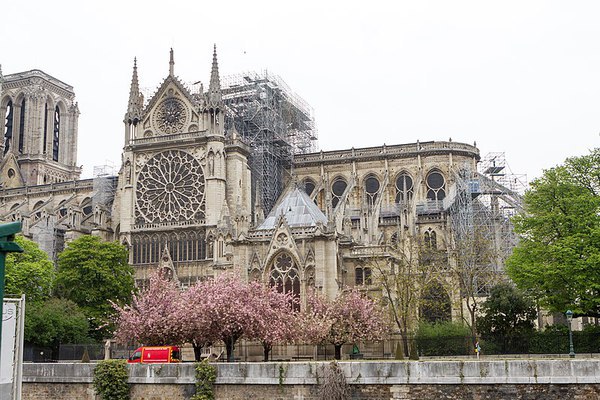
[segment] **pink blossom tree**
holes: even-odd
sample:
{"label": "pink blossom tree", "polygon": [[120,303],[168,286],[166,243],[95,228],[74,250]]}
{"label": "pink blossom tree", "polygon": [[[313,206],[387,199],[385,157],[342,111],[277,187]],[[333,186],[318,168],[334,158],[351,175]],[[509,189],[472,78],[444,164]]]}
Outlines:
{"label": "pink blossom tree", "polygon": [[304,314],[305,327],[305,337],[315,343],[324,342],[333,344],[335,349],[335,359],[341,359],[341,348],[343,344],[366,340],[382,340],[389,330],[389,324],[383,309],[373,300],[356,290],[346,289],[330,302],[323,296],[316,294],[309,295],[308,300],[309,310]]}
{"label": "pink blossom tree", "polygon": [[255,304],[256,290],[252,288],[252,284],[244,282],[238,275],[227,273],[206,281],[197,283],[191,292],[186,306],[186,310],[195,322],[189,326],[192,337],[198,343],[204,342],[209,343],[216,339],[224,342],[226,349],[228,361],[233,361],[233,353],[237,340],[244,337],[250,339],[258,337],[258,326],[257,321],[262,318],[262,310]]}
{"label": "pink blossom tree", "polygon": [[254,293],[253,298],[254,305],[259,311],[259,317],[253,321],[254,325],[252,331],[256,337],[251,338],[261,342],[263,346],[264,361],[268,361],[269,354],[274,343],[292,343],[298,336],[298,332],[296,320],[300,314],[294,310],[294,304],[299,301],[290,293],[285,294],[278,292],[276,288],[264,286],[257,283],[250,283],[251,287]]}
{"label": "pink blossom tree", "polygon": [[198,282],[189,288],[186,292],[182,293],[182,303],[186,311],[182,316],[181,322],[184,327],[184,335],[187,341],[191,343],[193,348],[196,361],[201,361],[202,348],[210,346],[220,339],[216,328],[210,319],[212,307],[210,297],[209,299],[210,292],[205,290],[207,284],[202,282]]}
{"label": "pink blossom tree", "polygon": [[147,345],[181,344],[186,340],[184,327],[181,322],[185,311],[182,301],[181,292],[175,283],[157,271],[150,276],[150,284],[149,288],[134,296],[130,305],[121,307],[113,303],[113,306],[117,312],[116,322],[117,328],[115,336],[118,341],[125,343],[129,343],[133,341]]}

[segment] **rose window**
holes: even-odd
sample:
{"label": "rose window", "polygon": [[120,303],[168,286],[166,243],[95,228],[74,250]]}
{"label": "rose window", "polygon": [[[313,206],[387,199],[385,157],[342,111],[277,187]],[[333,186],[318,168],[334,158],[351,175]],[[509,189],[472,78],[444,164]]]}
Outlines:
{"label": "rose window", "polygon": [[187,221],[204,217],[203,205],[205,185],[204,173],[200,164],[192,155],[181,151],[169,150],[160,153],[151,158],[142,168],[137,178],[137,204],[139,212],[147,223],[164,222]]}
{"label": "rose window", "polygon": [[161,132],[167,134],[177,133],[182,131],[187,117],[186,109],[184,104],[181,100],[174,98],[168,98],[160,104],[154,116],[154,120],[156,125]]}

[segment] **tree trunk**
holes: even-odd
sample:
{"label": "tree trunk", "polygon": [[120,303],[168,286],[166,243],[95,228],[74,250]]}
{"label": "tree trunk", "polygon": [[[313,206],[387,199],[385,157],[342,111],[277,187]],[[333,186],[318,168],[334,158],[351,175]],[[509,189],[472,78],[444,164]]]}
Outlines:
{"label": "tree trunk", "polygon": [[264,360],[265,362],[269,361],[269,354],[272,348],[272,345],[268,343],[264,343],[263,341],[263,348]]}
{"label": "tree trunk", "polygon": [[235,340],[233,337],[229,337],[224,341],[226,346],[227,360],[229,362],[234,362],[234,350]]}
{"label": "tree trunk", "polygon": [[193,348],[194,352],[195,361],[199,362],[201,361],[201,357],[202,351],[203,346],[198,345],[194,343],[192,343]]}
{"label": "tree trunk", "polygon": [[342,344],[334,344],[335,353],[334,355],[334,359],[339,360],[341,360],[341,352]]}
{"label": "tree trunk", "polygon": [[402,334],[402,341],[403,351],[405,355],[409,355],[408,337],[407,338],[406,334]]}

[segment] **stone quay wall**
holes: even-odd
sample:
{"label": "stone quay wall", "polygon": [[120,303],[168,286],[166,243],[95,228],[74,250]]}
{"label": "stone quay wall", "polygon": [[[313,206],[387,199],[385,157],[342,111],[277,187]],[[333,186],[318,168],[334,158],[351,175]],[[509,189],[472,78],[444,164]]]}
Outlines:
{"label": "stone quay wall", "polygon": [[[338,363],[351,389],[353,399],[377,400],[448,399],[600,399],[600,359],[515,359],[511,360],[393,361],[344,361]],[[215,392],[217,400],[268,399],[316,400],[323,380],[323,369],[329,366],[329,362],[271,362],[267,363],[215,363],[217,374]],[[23,400],[59,399],[64,400],[101,400],[95,395],[92,385],[94,364],[76,363],[58,363],[54,364],[25,364],[23,374]],[[138,364],[129,366],[129,379],[132,400],[190,399],[194,392],[194,363],[177,364]]]}

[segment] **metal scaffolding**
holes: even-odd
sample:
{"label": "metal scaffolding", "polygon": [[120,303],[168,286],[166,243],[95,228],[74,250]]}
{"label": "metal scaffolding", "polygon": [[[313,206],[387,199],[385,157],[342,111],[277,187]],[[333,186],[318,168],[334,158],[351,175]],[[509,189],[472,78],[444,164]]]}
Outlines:
{"label": "metal scaffolding", "polygon": [[116,187],[115,188],[116,176],[115,178],[116,173],[114,164],[109,164],[107,161],[107,164],[93,167],[93,182],[92,205],[93,209],[99,206],[108,210],[110,205],[114,199]]}
{"label": "metal scaffolding", "polygon": [[250,72],[226,77],[221,80],[223,100],[227,108],[225,129],[229,131],[235,129],[251,148],[250,165],[253,183],[253,206],[260,206],[266,215],[274,205],[283,188],[284,171],[291,166],[294,154],[309,153],[317,150],[317,134],[314,121],[313,109],[302,99],[290,89],[280,77],[265,72]]}
{"label": "metal scaffolding", "polygon": [[479,167],[479,171],[473,171],[469,164],[461,166],[455,171],[454,184],[450,189],[449,195],[444,201],[444,207],[448,212],[450,223],[452,247],[456,255],[459,270],[470,278],[463,280],[475,286],[474,291],[480,295],[486,295],[489,289],[503,277],[505,262],[518,241],[510,220],[511,216],[522,210],[523,201],[522,194],[526,186],[522,177],[511,174],[505,162],[504,153],[493,153],[484,158]]}

